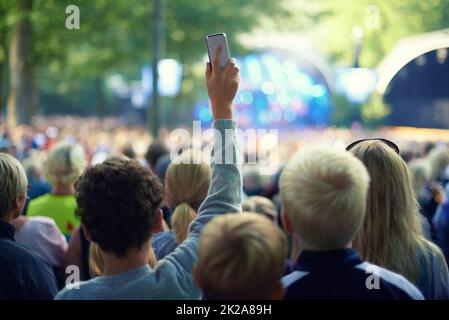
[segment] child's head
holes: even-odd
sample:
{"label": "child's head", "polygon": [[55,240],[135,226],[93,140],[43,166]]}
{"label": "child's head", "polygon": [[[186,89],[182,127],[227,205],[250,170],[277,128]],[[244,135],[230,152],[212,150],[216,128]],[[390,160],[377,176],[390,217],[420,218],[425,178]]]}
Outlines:
{"label": "child's head", "polygon": [[296,233],[301,241],[304,248],[311,250],[329,250],[347,247],[353,240],[362,224],[364,219],[369,181],[369,175],[362,162],[346,151],[327,147],[316,147],[303,149],[295,155],[284,168],[280,181],[280,190],[284,223],[288,231]]}
{"label": "child's head", "polygon": [[73,184],[85,169],[87,164],[85,157],[84,149],[80,145],[76,144],[72,145],[65,142],[60,142],[50,151],[44,163],[43,172],[47,181],[53,186],[72,186]]}
{"label": "child's head", "polygon": [[266,217],[275,223],[277,220],[277,211],[276,206],[273,201],[267,198],[260,196],[252,196],[247,198],[242,205],[242,210],[248,212],[252,212],[260,214]]}
{"label": "child's head", "polygon": [[244,214],[229,214],[217,217],[207,224],[201,235],[198,250],[198,262],[194,270],[194,276],[197,284],[203,291],[205,299],[278,299],[282,297],[283,291],[280,280],[284,272],[284,266],[287,250],[286,238],[282,231],[270,221],[261,215],[252,213]]}
{"label": "child's head", "polygon": [[207,195],[211,179],[211,172],[210,165],[203,160],[203,156],[200,151],[195,151],[191,149],[183,153],[169,165],[165,178],[165,195],[166,203],[171,207],[175,209],[171,217],[171,225],[175,235],[175,239],[177,243],[183,242],[187,237],[190,224],[196,216],[196,212]]}
{"label": "child's head", "polygon": [[102,252],[115,255],[119,257],[126,257],[131,248],[139,250],[148,242],[153,232],[159,231],[161,226],[162,218],[161,210],[158,208],[162,200],[163,189],[159,179],[152,174],[149,169],[143,166],[134,160],[112,159],[87,169],[77,181],[75,185],[78,209],[77,214],[80,218],[86,231],[86,235],[89,239],[98,244]]}
{"label": "child's head", "polygon": [[25,204],[27,191],[28,180],[24,169],[21,163],[17,159],[6,153],[0,153],[0,220],[16,218],[22,211]]}

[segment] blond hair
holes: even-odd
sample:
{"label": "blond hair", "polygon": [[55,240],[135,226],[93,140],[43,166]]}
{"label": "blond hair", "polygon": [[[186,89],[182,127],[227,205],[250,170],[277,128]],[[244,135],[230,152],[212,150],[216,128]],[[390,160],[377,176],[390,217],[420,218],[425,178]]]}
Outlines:
{"label": "blond hair", "polygon": [[280,191],[283,211],[291,220],[295,231],[304,244],[316,250],[328,250],[346,247],[354,238],[363,222],[365,210],[367,193],[369,184],[369,175],[361,162],[346,151],[322,147],[307,148],[300,151],[288,162],[283,171],[280,180]]}
{"label": "blond hair", "polygon": [[408,167],[410,171],[413,184],[413,188],[416,196],[418,196],[422,191],[430,182],[431,173],[430,166],[430,162],[425,159],[413,159],[408,163]]}
{"label": "blond hair", "polygon": [[198,258],[197,269],[201,287],[206,298],[213,299],[268,299],[283,275],[285,258],[287,253],[287,244],[285,236],[279,228],[267,219],[256,213],[249,213],[245,214],[228,214],[217,217],[206,225],[200,237],[198,248]]}
{"label": "blond hair", "polygon": [[11,210],[14,201],[16,197],[22,198],[25,196],[28,183],[27,177],[24,169],[21,163],[16,159],[10,155],[5,153],[0,153],[0,220]]}
{"label": "blond hair", "polygon": [[242,205],[242,210],[246,212],[254,212],[262,215],[266,217],[275,222],[277,217],[277,209],[275,204],[270,199],[260,196],[251,196],[244,201]]}
{"label": "blond hair", "polygon": [[425,258],[427,269],[431,270],[429,250],[439,257],[441,263],[444,259],[439,249],[424,237],[421,226],[419,208],[416,198],[413,191],[409,172],[403,159],[385,143],[378,141],[365,141],[356,146],[350,151],[366,165],[371,177],[371,185],[367,202],[367,211],[364,224],[354,242],[354,246],[360,253],[365,260],[381,266],[403,275],[412,282],[416,283],[421,273],[420,256]]}
{"label": "blond hair", "polygon": [[171,223],[175,236],[176,243],[181,243],[187,238],[189,226],[195,217],[196,212],[206,196],[210,185],[211,175],[210,165],[204,162],[200,152],[188,150],[179,156],[183,161],[175,161],[169,165],[165,179],[165,195],[168,206],[176,207],[171,218]]}
{"label": "blond hair", "polygon": [[73,145],[64,142],[60,142],[50,151],[44,163],[44,175],[47,181],[53,186],[59,184],[67,186],[72,185],[85,169],[87,165],[83,148],[77,144]]}
{"label": "blond hair", "polygon": [[445,176],[445,171],[449,163],[449,150],[445,147],[436,147],[431,150],[427,156],[427,158],[430,164],[431,172],[431,180],[434,181],[440,178]]}

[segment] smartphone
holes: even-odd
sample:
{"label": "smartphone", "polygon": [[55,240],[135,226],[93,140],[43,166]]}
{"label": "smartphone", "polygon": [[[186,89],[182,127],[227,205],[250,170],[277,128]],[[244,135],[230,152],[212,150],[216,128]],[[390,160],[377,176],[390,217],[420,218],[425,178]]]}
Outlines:
{"label": "smartphone", "polygon": [[227,38],[225,33],[220,33],[216,34],[213,34],[206,36],[206,43],[208,51],[209,59],[212,65],[213,58],[214,59],[216,48],[220,46],[222,47],[221,58],[221,62],[220,64],[222,69],[226,64],[227,64],[230,58],[229,50],[228,45]]}

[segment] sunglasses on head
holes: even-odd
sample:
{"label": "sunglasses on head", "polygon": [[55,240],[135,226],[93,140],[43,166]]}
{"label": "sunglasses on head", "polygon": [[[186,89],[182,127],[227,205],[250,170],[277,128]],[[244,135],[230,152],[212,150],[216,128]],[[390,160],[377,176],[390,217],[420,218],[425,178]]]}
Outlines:
{"label": "sunglasses on head", "polygon": [[364,139],[358,140],[352,143],[346,147],[346,151],[350,151],[352,149],[357,145],[362,142],[367,141],[378,141],[382,142],[388,146],[392,149],[398,154],[400,154],[400,150],[398,146],[393,142],[389,140],[382,138],[373,138],[369,139]]}

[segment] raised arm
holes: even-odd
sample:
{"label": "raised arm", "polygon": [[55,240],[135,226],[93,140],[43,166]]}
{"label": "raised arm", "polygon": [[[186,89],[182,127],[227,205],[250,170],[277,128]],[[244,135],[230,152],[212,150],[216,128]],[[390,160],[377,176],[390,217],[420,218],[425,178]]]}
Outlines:
{"label": "raised arm", "polygon": [[208,94],[210,98],[212,112],[214,119],[213,126],[215,130],[214,143],[211,160],[212,174],[211,185],[207,196],[199,209],[199,218],[191,225],[190,234],[199,234],[201,227],[215,215],[226,213],[241,212],[242,181],[239,162],[236,132],[236,125],[232,118],[232,103],[238,88],[239,80],[239,70],[235,64],[235,60],[231,59],[223,69],[220,68],[220,64],[221,46],[217,50],[212,66],[208,63],[206,71],[206,82]]}
{"label": "raised arm", "polygon": [[178,288],[179,296],[171,296],[171,298],[199,298],[201,293],[194,285],[192,277],[192,268],[197,259],[197,244],[200,233],[205,224],[218,215],[228,213],[241,212],[242,180],[240,167],[237,156],[238,152],[236,133],[236,125],[232,118],[232,102],[238,89],[239,79],[239,71],[235,64],[235,60],[230,60],[224,69],[220,69],[220,63],[221,47],[216,52],[212,67],[209,63],[206,72],[206,82],[214,120],[213,126],[215,130],[214,146],[211,159],[212,173],[211,185],[207,196],[199,209],[197,217],[191,224],[188,237],[173,253],[162,259],[156,268],[158,272],[167,273],[161,278],[174,277],[174,283]]}

